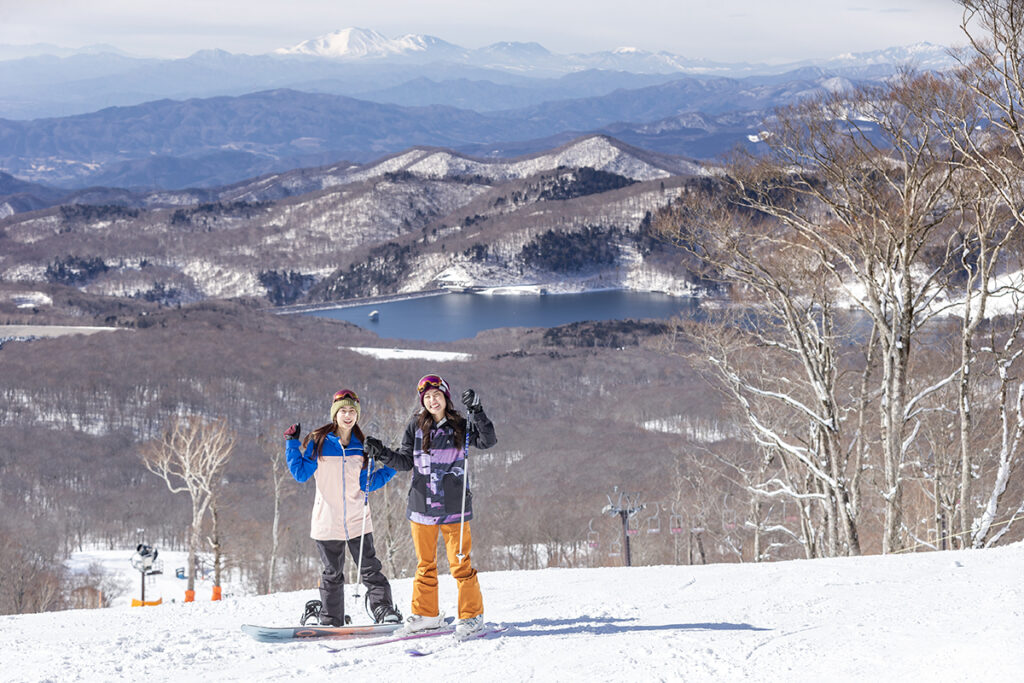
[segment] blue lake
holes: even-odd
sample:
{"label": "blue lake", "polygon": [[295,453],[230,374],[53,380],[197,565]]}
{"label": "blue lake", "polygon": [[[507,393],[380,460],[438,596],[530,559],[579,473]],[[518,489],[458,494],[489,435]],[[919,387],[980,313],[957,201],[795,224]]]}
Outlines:
{"label": "blue lake", "polygon": [[[682,313],[692,314],[697,305],[697,299],[619,290],[610,290],[574,294],[524,295],[498,295],[463,293],[451,293],[413,299],[315,311],[306,314],[348,321],[374,332],[383,338],[432,341],[449,341],[472,337],[482,330],[505,327],[552,327],[573,322],[624,319],[667,319]],[[374,322],[367,317],[374,310],[379,311],[379,318]]]}

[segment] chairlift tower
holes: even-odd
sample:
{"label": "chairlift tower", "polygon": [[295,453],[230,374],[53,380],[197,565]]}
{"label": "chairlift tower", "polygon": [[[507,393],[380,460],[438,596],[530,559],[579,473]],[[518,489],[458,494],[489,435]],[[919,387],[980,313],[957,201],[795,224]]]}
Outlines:
{"label": "chairlift tower", "polygon": [[[646,505],[639,503],[639,493],[631,495],[619,490],[617,486],[613,488],[613,494],[607,496],[608,504],[602,509],[602,513],[619,516],[622,522],[623,534],[623,545],[625,552],[625,566],[631,566],[630,537],[630,531],[629,520],[646,507]],[[611,496],[617,494],[617,498],[614,503]]]}

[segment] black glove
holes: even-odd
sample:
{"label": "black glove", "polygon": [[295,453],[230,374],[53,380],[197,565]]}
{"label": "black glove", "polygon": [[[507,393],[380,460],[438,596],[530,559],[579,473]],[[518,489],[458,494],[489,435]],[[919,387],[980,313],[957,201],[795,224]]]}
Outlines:
{"label": "black glove", "polygon": [[367,436],[364,441],[363,451],[365,456],[375,460],[380,460],[385,453],[385,449],[381,441],[376,438]]}
{"label": "black glove", "polygon": [[298,440],[301,432],[301,427],[300,423],[295,423],[285,430],[284,435],[287,440]]}
{"label": "black glove", "polygon": [[479,396],[473,389],[466,389],[462,394],[462,402],[470,413],[479,413],[482,409]]}

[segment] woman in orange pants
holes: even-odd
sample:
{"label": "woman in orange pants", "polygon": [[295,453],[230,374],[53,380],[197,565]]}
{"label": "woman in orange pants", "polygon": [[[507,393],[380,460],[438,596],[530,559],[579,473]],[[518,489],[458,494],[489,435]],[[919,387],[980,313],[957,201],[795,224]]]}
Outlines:
{"label": "woman in orange pants", "polygon": [[466,389],[461,396],[470,416],[466,419],[453,408],[448,383],[438,375],[425,375],[417,385],[421,409],[408,424],[399,450],[395,451],[386,447],[377,439],[368,436],[365,441],[366,453],[380,462],[399,471],[413,470],[407,508],[418,564],[413,586],[412,609],[402,630],[407,633],[438,628],[444,623],[438,607],[437,539],[439,532],[444,539],[450,570],[458,585],[458,620],[455,637],[467,637],[483,627],[483,602],[476,573],[470,562],[471,539],[472,497],[465,478],[466,462],[469,445],[486,450],[496,443],[494,426],[481,407],[479,396],[473,389]]}

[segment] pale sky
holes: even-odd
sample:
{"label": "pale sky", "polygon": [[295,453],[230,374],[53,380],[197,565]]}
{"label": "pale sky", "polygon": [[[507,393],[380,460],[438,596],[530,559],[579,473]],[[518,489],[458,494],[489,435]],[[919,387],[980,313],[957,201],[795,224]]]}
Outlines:
{"label": "pale sky", "polygon": [[785,62],[872,50],[924,41],[950,46],[963,44],[959,5],[949,0],[444,0],[143,0],[0,0],[0,44],[48,43],[67,48],[106,43],[138,56],[183,57],[201,49],[218,48],[235,53],[261,54],[348,27],[373,29],[392,39],[410,33],[431,35],[469,49],[501,41],[537,42],[555,53],[592,52],[626,46],[718,61]]}

